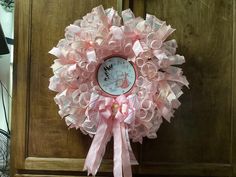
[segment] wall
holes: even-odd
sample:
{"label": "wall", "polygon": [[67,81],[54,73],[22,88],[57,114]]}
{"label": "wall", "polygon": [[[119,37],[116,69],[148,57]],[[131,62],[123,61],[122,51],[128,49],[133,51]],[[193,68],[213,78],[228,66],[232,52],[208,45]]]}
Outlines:
{"label": "wall", "polygon": [[[9,45],[9,50],[10,48],[11,52],[12,53],[4,55],[0,55],[0,79],[9,91],[11,94],[12,72],[12,64],[13,59],[12,55],[13,47]],[[13,24],[14,17],[13,12],[7,12],[0,4],[0,20],[4,33],[6,37],[12,38],[13,34]],[[8,130],[7,129],[4,117],[4,113],[3,108],[2,101],[0,98],[0,128],[6,130]],[[8,92],[4,91],[4,95],[7,111],[7,112],[9,116],[10,109],[9,105],[11,105],[10,98],[7,93]],[[0,89],[0,94],[1,92],[1,87]],[[1,99],[1,94],[0,97]]]}

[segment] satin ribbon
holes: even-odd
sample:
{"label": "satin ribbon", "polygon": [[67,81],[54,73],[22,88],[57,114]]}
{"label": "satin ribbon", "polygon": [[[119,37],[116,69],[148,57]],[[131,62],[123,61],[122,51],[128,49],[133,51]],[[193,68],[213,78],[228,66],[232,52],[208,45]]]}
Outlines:
{"label": "satin ribbon", "polygon": [[[96,106],[94,106],[98,108],[98,116],[99,122],[96,133],[88,153],[85,161],[84,170],[88,170],[88,175],[91,174],[95,176],[98,170],[102,160],[105,150],[107,144],[112,136],[114,137],[114,170],[113,168],[114,177],[132,177],[131,162],[131,160],[135,162],[133,164],[137,164],[136,160],[131,149],[128,135],[126,132],[127,128],[126,127],[125,119],[130,119],[130,115],[134,117],[134,110],[135,110],[133,106],[127,98],[123,94],[115,99],[107,97],[100,97],[96,102]],[[87,116],[94,114],[97,109],[87,110]]]}

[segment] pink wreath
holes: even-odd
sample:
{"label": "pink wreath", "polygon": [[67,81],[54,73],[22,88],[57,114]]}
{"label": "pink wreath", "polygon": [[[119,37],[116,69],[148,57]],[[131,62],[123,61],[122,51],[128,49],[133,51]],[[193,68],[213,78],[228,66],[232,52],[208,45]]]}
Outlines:
{"label": "pink wreath", "polygon": [[[89,135],[94,138],[85,161],[84,170],[88,170],[88,174],[96,175],[104,154],[107,143],[113,135],[114,141],[114,177],[120,177],[123,175],[126,177],[132,176],[131,167],[132,164],[137,164],[130,145],[130,138],[134,142],[138,142],[142,143],[143,137],[153,138],[157,137],[156,133],[164,119],[170,122],[170,118],[173,117],[174,110],[180,106],[178,99],[183,93],[181,90],[183,85],[188,86],[188,82],[183,74],[182,69],[177,67],[185,62],[184,57],[176,54],[177,45],[175,40],[165,41],[170,34],[175,31],[171,26],[151,15],[147,14],[145,20],[140,17],[135,17],[131,10],[128,9],[122,12],[122,19],[115,10],[111,8],[104,10],[102,6],[98,6],[80,20],[76,21],[65,29],[65,38],[60,40],[57,46],[49,52],[57,57],[51,67],[54,74],[50,79],[49,89],[59,93],[55,96],[55,101],[59,108],[59,113],[69,127],[79,129],[85,134]],[[100,65],[104,63],[106,59],[114,57],[121,57],[131,63],[135,69],[136,81],[128,93],[110,96],[102,89],[98,82],[97,73]],[[123,26],[121,23],[123,19]]]}

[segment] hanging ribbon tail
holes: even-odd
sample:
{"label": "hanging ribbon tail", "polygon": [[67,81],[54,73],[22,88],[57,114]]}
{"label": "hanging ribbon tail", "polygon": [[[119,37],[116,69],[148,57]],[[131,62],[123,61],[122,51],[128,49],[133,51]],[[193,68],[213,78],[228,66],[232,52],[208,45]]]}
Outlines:
{"label": "hanging ribbon tail", "polygon": [[121,123],[121,127],[122,141],[122,159],[123,171],[124,177],[132,177],[131,161],[129,151],[128,145],[126,137],[126,131],[125,124],[123,123]]}
{"label": "hanging ribbon tail", "polygon": [[126,139],[126,130],[125,125],[123,122],[119,122],[121,121],[115,119],[113,123],[113,128],[114,146],[114,167],[113,171],[114,177],[123,177],[124,174],[124,177],[132,177],[131,161],[130,159],[129,148],[128,143]]}
{"label": "hanging ribbon tail", "polygon": [[125,132],[125,136],[128,147],[129,152],[130,160],[131,165],[139,165],[138,161],[137,161],[132,149],[130,142],[129,133],[128,135],[128,130],[126,127]]}
{"label": "hanging ribbon tail", "polygon": [[106,146],[109,141],[111,137],[111,120],[109,119],[101,118],[101,120],[98,126],[96,134],[91,145],[85,161],[84,167],[83,171],[87,170],[88,171],[88,175],[91,174],[94,176],[95,176],[99,168],[103,157],[105,152]]}
{"label": "hanging ribbon tail", "polygon": [[113,126],[113,130],[114,146],[114,152],[113,159],[114,163],[113,170],[114,177],[122,177],[122,139],[121,132],[120,121],[118,119],[114,119]]}

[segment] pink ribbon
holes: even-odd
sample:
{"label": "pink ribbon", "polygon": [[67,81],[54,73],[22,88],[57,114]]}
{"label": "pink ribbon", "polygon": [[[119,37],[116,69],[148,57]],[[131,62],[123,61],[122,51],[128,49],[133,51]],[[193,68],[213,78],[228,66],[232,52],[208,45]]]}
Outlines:
{"label": "pink ribbon", "polygon": [[129,146],[129,139],[126,132],[126,124],[124,120],[134,113],[134,108],[128,99],[123,95],[121,95],[115,99],[107,97],[101,97],[96,101],[96,105],[92,109],[87,111],[87,116],[94,115],[94,111],[98,111],[98,116],[99,122],[96,133],[88,153],[85,161],[84,170],[88,170],[88,174],[96,175],[102,160],[105,150],[106,146],[112,135],[113,135],[114,139],[114,170],[113,168],[114,177],[132,177],[131,161],[134,156],[132,151]]}

